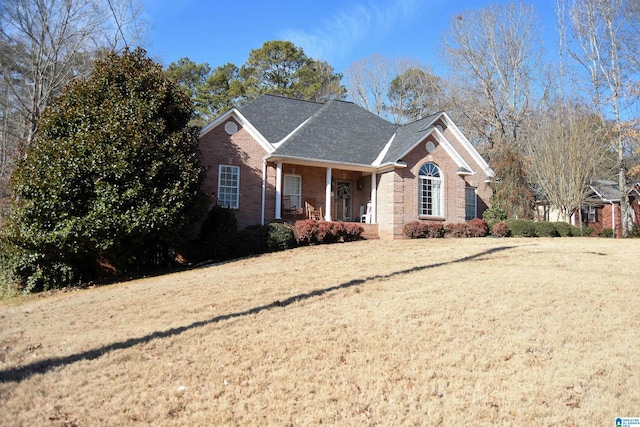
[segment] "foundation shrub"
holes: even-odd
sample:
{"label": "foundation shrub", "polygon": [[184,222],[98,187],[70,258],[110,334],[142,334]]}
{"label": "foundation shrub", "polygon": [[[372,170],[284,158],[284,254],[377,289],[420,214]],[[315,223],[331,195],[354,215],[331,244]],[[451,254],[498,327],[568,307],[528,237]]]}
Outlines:
{"label": "foundation shrub", "polygon": [[467,223],[453,223],[449,224],[444,224],[444,233],[445,237],[452,238],[456,238],[469,237],[469,229]]}
{"label": "foundation shrub", "polygon": [[238,230],[235,235],[235,245],[233,253],[234,258],[238,258],[260,254],[267,252],[267,227],[248,227],[242,230]]}
{"label": "foundation shrub", "polygon": [[552,222],[551,224],[553,225],[557,232],[560,237],[570,237],[575,235],[573,232],[572,227],[573,226],[568,223],[564,222]]}
{"label": "foundation shrub", "polygon": [[535,235],[538,237],[559,237],[559,233],[553,223],[546,221],[539,221],[534,223]]}
{"label": "foundation shrub", "polygon": [[606,237],[609,238],[613,237],[614,233],[612,228],[606,228],[602,230],[601,235],[602,237]]}
{"label": "foundation shrub", "polygon": [[289,225],[277,223],[271,223],[266,226],[266,246],[268,251],[271,252],[281,251],[293,248],[296,246],[296,240],[293,231]]}
{"label": "foundation shrub", "polygon": [[468,232],[469,237],[486,237],[489,233],[489,227],[487,221],[483,219],[478,218],[474,218],[467,222]]}
{"label": "foundation shrub", "polygon": [[577,236],[583,236],[587,237],[592,235],[594,233],[595,229],[592,227],[583,227],[581,231],[579,227],[576,227],[577,231]]}
{"label": "foundation shrub", "polygon": [[318,227],[318,223],[317,221],[306,219],[308,220],[300,220],[295,222],[293,229],[294,237],[298,245],[308,245],[316,242],[316,232]]}
{"label": "foundation shrub", "polygon": [[509,237],[511,234],[509,227],[506,222],[502,221],[499,221],[493,225],[492,231],[492,235],[499,237]]}
{"label": "foundation shrub", "polygon": [[237,228],[237,221],[233,210],[219,206],[214,206],[210,211],[200,230],[199,239],[205,259],[223,260],[231,258],[236,244],[235,240]]}
{"label": "foundation shrub", "polygon": [[533,221],[520,219],[509,219],[505,221],[511,231],[511,235],[517,237],[535,237],[535,227]]}
{"label": "foundation shrub", "polygon": [[357,223],[347,222],[349,223],[344,223],[343,232],[342,238],[344,242],[360,240],[361,236],[364,231],[363,227]]}
{"label": "foundation shrub", "polygon": [[316,232],[316,241],[319,243],[334,243],[338,242],[343,232],[343,226],[341,222],[337,222],[319,221]]}
{"label": "foundation shrub", "polygon": [[423,238],[441,238],[445,236],[445,230],[443,226],[439,223],[430,223],[418,221],[413,221],[404,225],[404,232],[406,237],[414,239]]}

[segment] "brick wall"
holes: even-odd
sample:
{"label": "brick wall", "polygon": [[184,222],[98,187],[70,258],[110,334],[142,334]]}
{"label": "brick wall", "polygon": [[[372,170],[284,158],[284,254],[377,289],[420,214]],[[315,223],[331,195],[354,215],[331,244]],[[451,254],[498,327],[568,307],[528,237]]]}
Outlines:
{"label": "brick wall", "polygon": [[[263,147],[251,137],[249,133],[237,122],[230,118],[238,127],[238,131],[230,136],[224,129],[225,122],[216,127],[200,138],[200,146],[202,161],[206,171],[205,181],[203,187],[205,191],[213,197],[213,204],[218,191],[218,173],[219,165],[240,166],[240,182],[239,209],[235,211],[239,228],[261,223],[262,171],[263,159],[267,153]],[[275,168],[271,167],[268,171],[267,189],[275,187]],[[272,201],[270,208],[274,209]]]}

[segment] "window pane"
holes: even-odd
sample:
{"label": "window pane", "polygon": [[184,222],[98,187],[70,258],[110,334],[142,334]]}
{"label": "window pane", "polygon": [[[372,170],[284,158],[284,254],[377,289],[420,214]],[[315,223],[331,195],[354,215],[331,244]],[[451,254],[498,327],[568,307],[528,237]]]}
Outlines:
{"label": "window pane", "polygon": [[428,216],[443,216],[442,201],[442,181],[439,169],[434,163],[426,163],[420,168],[419,177],[418,214]]}
{"label": "window pane", "polygon": [[477,217],[477,201],[475,189],[474,187],[465,187],[465,220],[470,220]]}
{"label": "window pane", "polygon": [[284,185],[283,194],[290,196],[291,203],[292,207],[301,208],[301,176],[295,175],[284,175]]}
{"label": "window pane", "polygon": [[236,209],[239,207],[239,167],[233,166],[220,165],[219,170],[218,199],[218,205],[226,207]]}

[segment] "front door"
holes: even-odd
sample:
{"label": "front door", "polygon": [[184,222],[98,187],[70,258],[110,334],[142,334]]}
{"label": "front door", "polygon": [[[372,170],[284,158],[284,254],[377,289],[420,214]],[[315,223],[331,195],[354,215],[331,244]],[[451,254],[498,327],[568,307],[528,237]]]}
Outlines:
{"label": "front door", "polygon": [[352,195],[352,187],[351,182],[343,181],[337,181],[336,196],[334,200],[334,203],[336,207],[336,212],[335,219],[339,221],[351,221],[353,216],[352,211],[351,203]]}

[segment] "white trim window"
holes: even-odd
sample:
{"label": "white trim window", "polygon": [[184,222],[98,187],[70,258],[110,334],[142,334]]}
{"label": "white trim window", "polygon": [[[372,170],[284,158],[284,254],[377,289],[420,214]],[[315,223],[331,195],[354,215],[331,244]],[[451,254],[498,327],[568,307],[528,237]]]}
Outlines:
{"label": "white trim window", "polygon": [[472,219],[477,218],[477,197],[476,188],[471,186],[465,186],[465,220],[468,221]]}
{"label": "white trim window", "polygon": [[223,165],[219,165],[218,186],[218,205],[229,208],[235,209],[239,209],[239,203],[240,169],[238,166]]}
{"label": "white trim window", "polygon": [[428,162],[424,164],[420,169],[418,175],[418,214],[421,216],[428,216],[443,217],[443,202],[442,179],[440,169],[433,163]]}
{"label": "white trim window", "polygon": [[302,208],[301,185],[301,175],[284,174],[284,180],[283,195],[290,197],[291,207]]}

